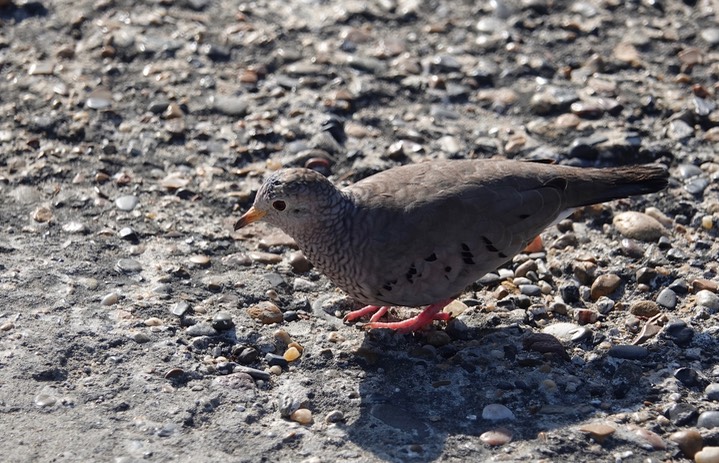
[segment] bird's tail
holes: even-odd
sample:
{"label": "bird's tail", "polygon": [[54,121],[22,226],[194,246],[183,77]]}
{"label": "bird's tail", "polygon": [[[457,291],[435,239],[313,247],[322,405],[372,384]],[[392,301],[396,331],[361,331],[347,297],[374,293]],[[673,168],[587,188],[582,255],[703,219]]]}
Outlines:
{"label": "bird's tail", "polygon": [[642,165],[625,167],[589,169],[581,169],[581,175],[567,177],[566,192],[572,207],[579,207],[637,195],[652,193],[667,188],[669,175],[664,167],[657,165]]}

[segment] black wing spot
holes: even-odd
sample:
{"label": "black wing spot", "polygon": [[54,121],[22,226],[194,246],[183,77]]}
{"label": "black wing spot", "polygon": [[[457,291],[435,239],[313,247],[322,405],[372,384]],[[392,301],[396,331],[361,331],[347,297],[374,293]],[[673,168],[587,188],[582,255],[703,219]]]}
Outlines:
{"label": "black wing spot", "polygon": [[436,253],[432,253],[432,254],[424,259],[425,261],[430,262],[436,261],[437,259]]}
{"label": "black wing spot", "polygon": [[473,254],[470,250],[470,248],[467,244],[463,243],[461,243],[462,250],[461,255],[463,262],[467,264],[475,264],[474,260],[473,259],[474,255]]}
{"label": "black wing spot", "polygon": [[530,214],[520,214],[518,217],[523,220],[529,218],[530,216]]}
{"label": "black wing spot", "polygon": [[444,271],[448,273],[452,271],[452,267],[450,266],[446,266],[444,269]]}
{"label": "black wing spot", "polygon": [[501,252],[500,253],[499,251],[498,256],[502,258],[506,258],[509,257],[505,254]]}
{"label": "black wing spot", "polygon": [[392,291],[392,288],[397,284],[397,280],[391,280],[393,281],[388,281],[388,282],[382,285],[382,289],[384,289],[388,291]]}
{"label": "black wing spot", "polygon": [[413,283],[413,279],[417,272],[416,268],[414,264],[412,264],[409,269],[406,275],[407,280],[411,283]]}
{"label": "black wing spot", "polygon": [[499,250],[495,247],[490,239],[484,236],[481,237],[485,244],[486,249],[490,251],[491,252],[499,252]]}

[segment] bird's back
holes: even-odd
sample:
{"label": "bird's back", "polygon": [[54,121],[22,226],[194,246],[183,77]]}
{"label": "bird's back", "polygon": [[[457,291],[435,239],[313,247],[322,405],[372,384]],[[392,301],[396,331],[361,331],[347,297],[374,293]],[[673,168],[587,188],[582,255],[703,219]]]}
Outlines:
{"label": "bird's back", "polygon": [[464,161],[437,161],[398,167],[367,178],[345,189],[356,205],[348,228],[353,257],[349,263],[351,278],[335,282],[354,297],[365,303],[416,306],[455,296],[476,279],[499,266],[521,251],[530,241],[568,209],[621,197],[655,191],[666,185],[666,173],[659,167],[644,167],[608,169],[584,169],[537,163],[489,160],[468,160]]}

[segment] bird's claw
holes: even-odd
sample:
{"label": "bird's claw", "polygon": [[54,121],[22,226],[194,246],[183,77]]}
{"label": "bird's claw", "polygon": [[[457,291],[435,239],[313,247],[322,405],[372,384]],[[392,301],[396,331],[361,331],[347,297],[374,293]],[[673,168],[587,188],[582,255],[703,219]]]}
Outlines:
{"label": "bird's claw", "polygon": [[440,312],[451,300],[446,300],[426,307],[421,313],[414,317],[402,321],[394,322],[381,322],[377,321],[388,311],[389,306],[367,306],[363,308],[349,313],[344,319],[346,321],[352,321],[365,315],[373,313],[369,323],[362,326],[363,331],[378,328],[391,329],[403,334],[417,331],[430,324],[435,320],[448,321],[451,319],[451,314],[446,312]]}

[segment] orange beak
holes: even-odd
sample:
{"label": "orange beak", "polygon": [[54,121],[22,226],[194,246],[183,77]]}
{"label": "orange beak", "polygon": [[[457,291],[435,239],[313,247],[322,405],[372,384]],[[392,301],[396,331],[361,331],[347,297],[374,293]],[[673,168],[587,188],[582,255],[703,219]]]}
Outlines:
{"label": "orange beak", "polygon": [[234,230],[237,230],[251,223],[258,221],[263,218],[267,212],[257,209],[253,206],[245,213],[241,216],[234,226]]}

